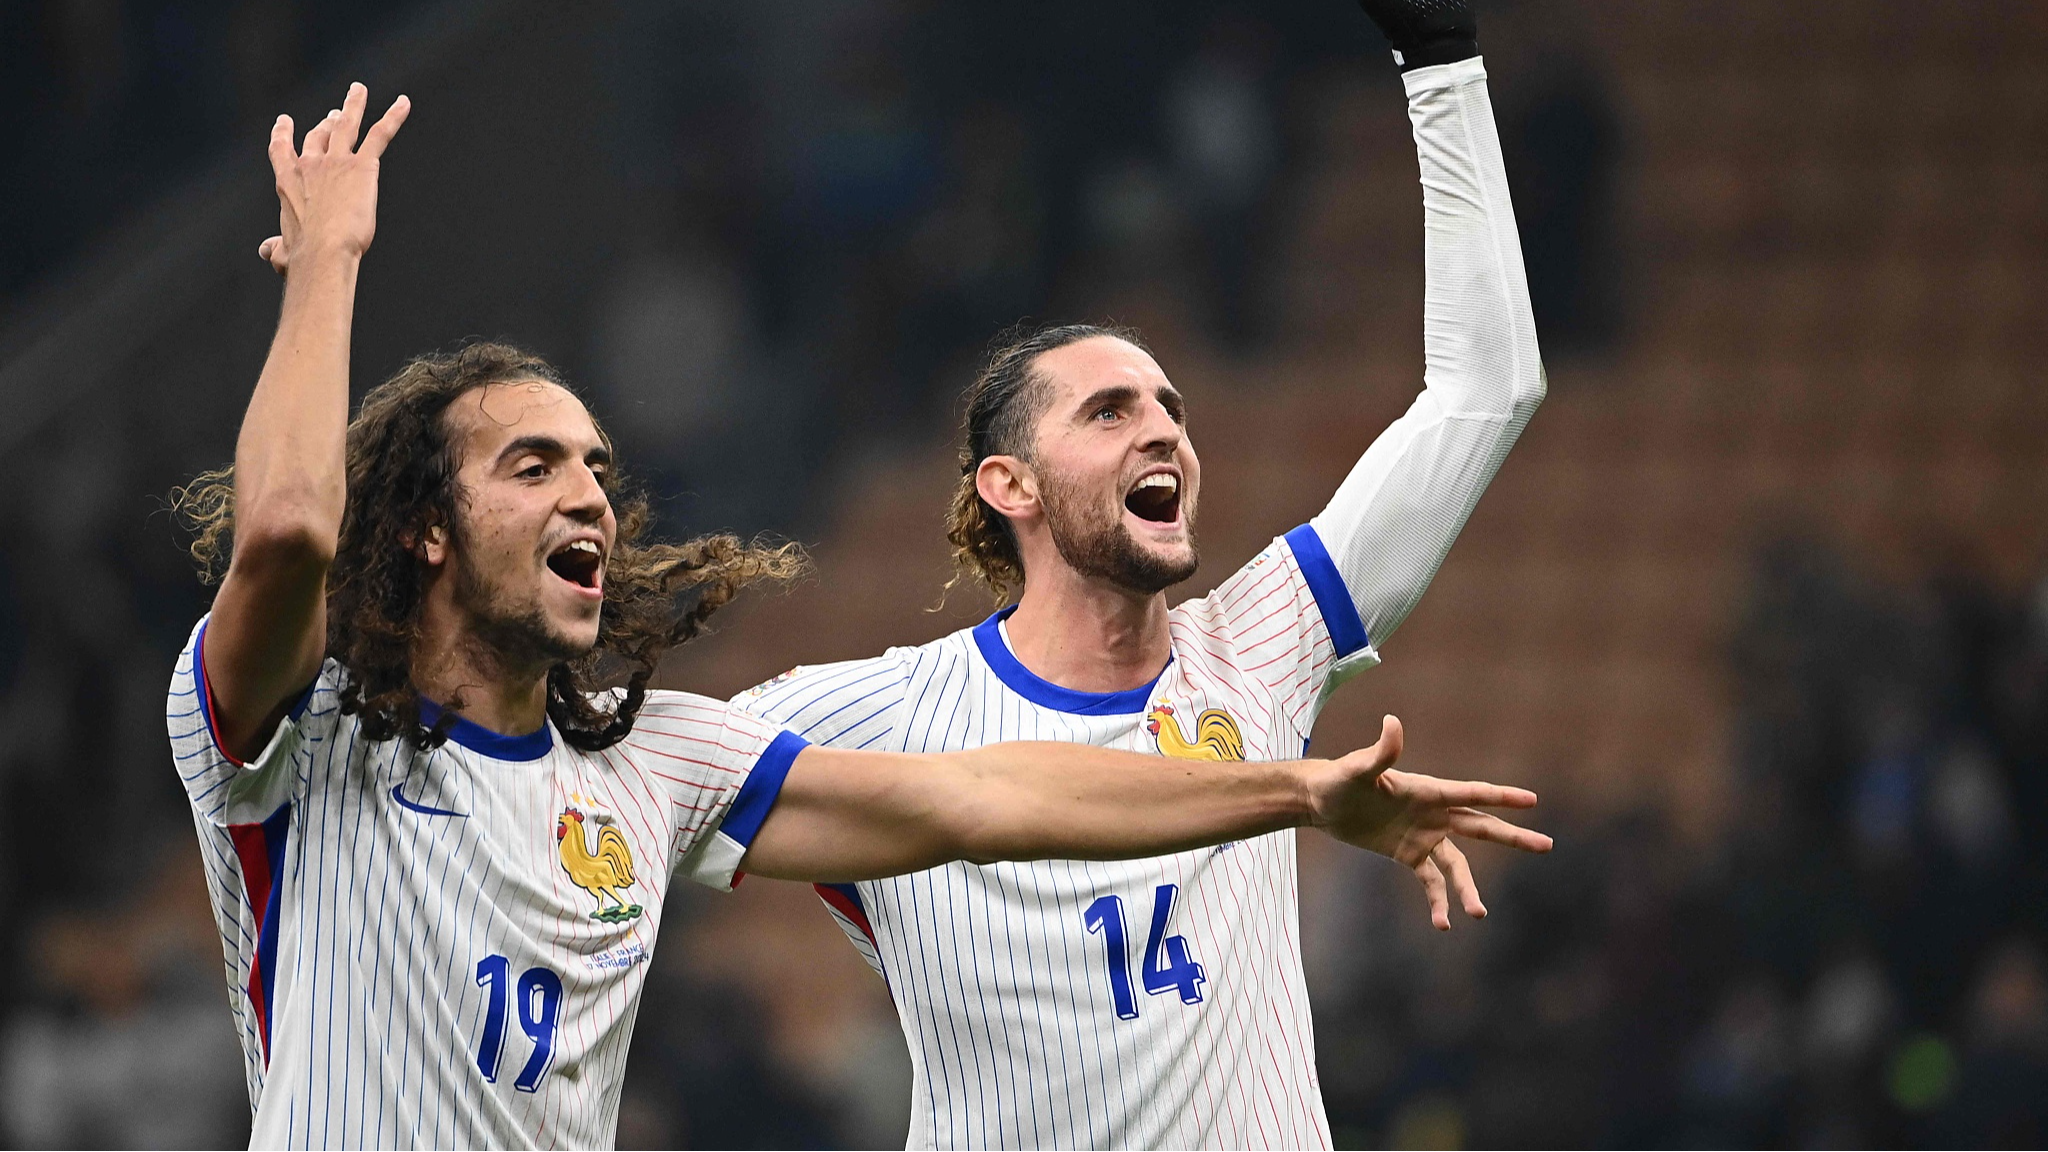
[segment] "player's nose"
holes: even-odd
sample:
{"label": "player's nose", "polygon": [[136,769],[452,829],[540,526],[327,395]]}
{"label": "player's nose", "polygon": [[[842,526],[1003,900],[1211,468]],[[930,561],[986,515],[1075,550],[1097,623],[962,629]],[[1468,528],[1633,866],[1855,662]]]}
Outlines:
{"label": "player's nose", "polygon": [[1142,407],[1138,425],[1139,438],[1138,451],[1147,454],[1170,454],[1180,446],[1185,434],[1184,427],[1162,403],[1154,399]]}
{"label": "player's nose", "polygon": [[564,470],[569,477],[568,486],[559,504],[563,513],[582,521],[594,521],[602,518],[609,507],[608,495],[594,471],[586,466],[574,466]]}

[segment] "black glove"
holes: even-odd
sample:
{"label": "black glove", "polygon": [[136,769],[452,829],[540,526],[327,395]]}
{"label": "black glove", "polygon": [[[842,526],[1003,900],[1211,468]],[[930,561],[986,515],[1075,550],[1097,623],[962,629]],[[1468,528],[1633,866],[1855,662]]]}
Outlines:
{"label": "black glove", "polygon": [[1387,38],[1394,49],[1397,63],[1404,72],[1420,67],[1449,63],[1479,55],[1476,18],[1469,0],[1360,0],[1360,5]]}

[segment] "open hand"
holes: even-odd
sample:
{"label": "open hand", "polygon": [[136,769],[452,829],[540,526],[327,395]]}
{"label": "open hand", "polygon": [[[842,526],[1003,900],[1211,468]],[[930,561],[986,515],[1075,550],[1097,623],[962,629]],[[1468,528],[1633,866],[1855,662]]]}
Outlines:
{"label": "open hand", "polygon": [[1527,809],[1537,804],[1537,796],[1528,790],[1479,782],[1447,780],[1393,770],[1405,740],[1400,720],[1390,715],[1384,718],[1382,735],[1376,744],[1330,763],[1331,774],[1311,787],[1317,825],[1337,838],[1392,858],[1414,872],[1425,889],[1433,924],[1440,930],[1450,929],[1449,898],[1455,896],[1468,916],[1482,918],[1487,915],[1467,860],[1450,836],[1489,841],[1537,854],[1551,850],[1552,838],[1476,810],[1480,807]]}
{"label": "open hand", "polygon": [[295,254],[312,251],[331,251],[358,258],[374,239],[378,177],[381,154],[409,115],[410,100],[401,94],[382,118],[359,137],[367,99],[367,88],[352,83],[342,105],[306,132],[302,147],[294,150],[294,121],[284,114],[273,125],[268,146],[280,203],[280,233],[259,245],[259,255],[284,275]]}

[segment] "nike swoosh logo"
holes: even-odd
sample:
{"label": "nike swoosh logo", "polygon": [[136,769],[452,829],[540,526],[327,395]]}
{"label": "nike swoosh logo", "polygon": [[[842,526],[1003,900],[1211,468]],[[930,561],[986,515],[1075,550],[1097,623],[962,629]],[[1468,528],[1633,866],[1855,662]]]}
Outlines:
{"label": "nike swoosh logo", "polygon": [[391,788],[392,798],[404,808],[429,816],[447,816],[461,818],[466,818],[468,814],[423,805],[410,800],[402,793],[403,781]]}

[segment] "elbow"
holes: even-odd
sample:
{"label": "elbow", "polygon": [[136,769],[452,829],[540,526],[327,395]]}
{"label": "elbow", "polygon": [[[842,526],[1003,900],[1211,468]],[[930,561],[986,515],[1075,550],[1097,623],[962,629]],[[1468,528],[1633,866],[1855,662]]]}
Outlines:
{"label": "elbow", "polygon": [[961,861],[977,865],[1032,858],[1040,853],[1030,830],[1035,823],[1028,813],[1032,805],[1022,798],[1002,795],[985,779],[974,779],[937,802],[929,820],[936,839],[934,855],[943,857],[943,862]]}
{"label": "elbow", "polygon": [[237,519],[231,567],[245,574],[295,574],[313,571],[323,572],[332,565],[336,555],[338,531],[315,514],[278,514],[273,513]]}
{"label": "elbow", "polygon": [[1512,415],[1517,424],[1527,423],[1547,397],[1547,372],[1533,346],[1528,361],[1530,368],[1517,374],[1512,399]]}
{"label": "elbow", "polygon": [[941,844],[936,854],[944,856],[946,862],[960,861],[976,865],[985,865],[1018,858],[1019,845],[1010,842],[1000,821],[991,818],[972,805],[963,805],[947,812],[940,820],[939,837]]}

